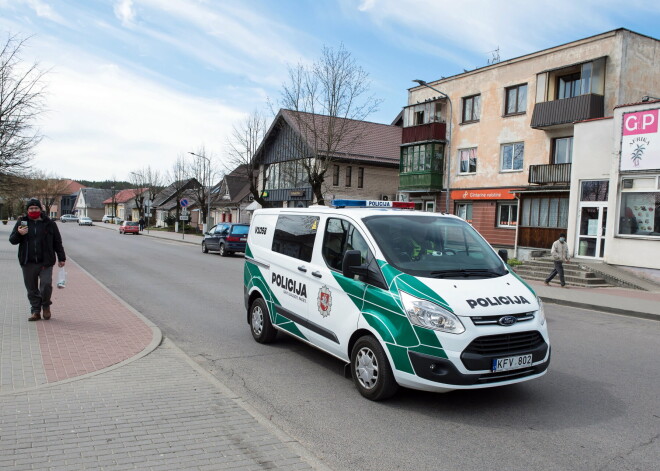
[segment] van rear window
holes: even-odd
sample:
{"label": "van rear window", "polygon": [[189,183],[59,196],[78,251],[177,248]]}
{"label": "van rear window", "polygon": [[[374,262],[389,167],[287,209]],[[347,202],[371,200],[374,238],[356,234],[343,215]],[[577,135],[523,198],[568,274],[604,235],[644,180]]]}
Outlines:
{"label": "van rear window", "polygon": [[275,252],[295,258],[307,262],[311,261],[314,243],[319,222],[319,216],[297,215],[279,215],[274,234],[272,249]]}

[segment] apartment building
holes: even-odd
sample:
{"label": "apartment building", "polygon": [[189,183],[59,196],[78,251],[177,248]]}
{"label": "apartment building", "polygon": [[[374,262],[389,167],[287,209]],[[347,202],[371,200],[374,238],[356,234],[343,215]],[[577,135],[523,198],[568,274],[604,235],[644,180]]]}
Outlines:
{"label": "apartment building", "polygon": [[533,249],[547,249],[569,226],[569,203],[575,122],[612,116],[615,107],[622,104],[639,102],[643,96],[657,96],[660,89],[660,76],[655,61],[660,55],[660,41],[625,29],[618,29],[417,86],[409,89],[408,104],[404,109],[399,186],[400,196],[418,203],[420,209],[451,212],[469,221],[495,246],[512,249],[523,258]]}

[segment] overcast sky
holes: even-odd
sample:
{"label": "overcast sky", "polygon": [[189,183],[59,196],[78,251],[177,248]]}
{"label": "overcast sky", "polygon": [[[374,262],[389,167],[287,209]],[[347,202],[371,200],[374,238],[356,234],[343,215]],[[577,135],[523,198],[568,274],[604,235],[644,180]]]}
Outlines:
{"label": "overcast sky", "polygon": [[3,43],[9,34],[30,38],[22,57],[28,62],[39,62],[47,72],[48,111],[39,122],[45,138],[36,150],[35,167],[67,178],[93,180],[126,179],[129,173],[149,165],[164,171],[170,168],[177,156],[204,147],[219,160],[223,158],[230,129],[255,109],[267,110],[267,101],[277,102],[289,65],[318,60],[323,44],[335,48],[342,44],[371,76],[373,93],[384,101],[370,120],[389,124],[406,103],[407,91],[416,77],[429,81],[486,65],[498,47],[501,61],[621,27],[658,38],[660,19],[660,1],[566,0],[483,0],[0,0],[0,35]]}

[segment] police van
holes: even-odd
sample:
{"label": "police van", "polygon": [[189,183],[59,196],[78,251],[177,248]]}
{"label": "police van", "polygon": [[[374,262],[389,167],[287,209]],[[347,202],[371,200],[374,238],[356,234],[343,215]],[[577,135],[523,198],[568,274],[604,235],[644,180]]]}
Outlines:
{"label": "police van", "polygon": [[399,386],[415,389],[440,392],[507,385],[540,377],[546,372],[550,359],[550,346],[543,306],[531,287],[516,275],[472,226],[456,216],[413,211],[413,202],[334,200],[330,207],[318,206],[296,209],[264,209],[255,211],[248,236],[244,270],[244,290],[248,324],[255,340],[263,344],[274,341],[278,332],[289,334],[346,362],[357,390],[368,399],[381,400],[393,395]]}

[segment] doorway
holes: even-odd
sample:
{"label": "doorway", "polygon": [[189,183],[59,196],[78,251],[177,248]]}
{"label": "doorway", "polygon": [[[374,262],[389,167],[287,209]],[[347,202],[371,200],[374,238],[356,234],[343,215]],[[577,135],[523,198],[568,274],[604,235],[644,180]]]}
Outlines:
{"label": "doorway", "polygon": [[607,221],[607,208],[605,204],[583,203],[580,205],[576,246],[576,256],[580,257],[601,259],[604,257],[605,241],[605,232]]}

